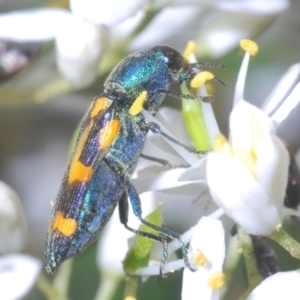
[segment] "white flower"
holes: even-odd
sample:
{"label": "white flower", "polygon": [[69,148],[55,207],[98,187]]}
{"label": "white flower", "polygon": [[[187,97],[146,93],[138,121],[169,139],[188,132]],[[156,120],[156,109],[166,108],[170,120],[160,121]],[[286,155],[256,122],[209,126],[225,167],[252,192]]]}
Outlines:
{"label": "white flower", "polygon": [[267,278],[259,285],[252,291],[247,300],[259,300],[270,299],[279,300],[283,299],[296,300],[300,299],[300,291],[299,287],[300,273],[299,271],[290,271],[288,272],[280,272],[273,275]]}
{"label": "white flower", "polygon": [[38,260],[27,255],[16,254],[14,255],[8,255],[0,257],[0,300],[16,300],[21,299],[27,294],[34,284],[43,264]]}
{"label": "white flower", "polygon": [[230,145],[223,136],[217,136],[215,150],[207,156],[207,179],[211,194],[214,200],[225,212],[229,216],[247,232],[256,235],[266,235],[272,232],[275,228],[282,220],[282,215],[283,203],[288,176],[289,157],[285,146],[276,135],[271,120],[261,111],[253,106],[242,100],[237,105],[233,110],[230,117],[230,130],[232,141]]}
{"label": "white flower", "polygon": [[101,41],[102,37],[100,29],[95,26],[88,23],[79,18],[70,16],[62,28],[57,32],[56,37],[57,62],[58,68],[63,77],[78,87],[83,87],[89,85],[97,77],[98,65],[102,51]]}
{"label": "white flower", "polygon": [[194,229],[189,248],[189,254],[191,257],[192,266],[198,268],[194,273],[189,269],[186,266],[183,273],[182,296],[182,300],[211,299],[219,299],[219,288],[225,283],[225,276],[222,272],[222,268],[225,255],[225,246],[224,231],[222,223],[218,220],[211,217],[202,217]]}
{"label": "white flower", "polygon": [[4,183],[0,181],[0,255],[13,252],[18,252],[24,250],[26,242],[26,225],[21,206],[20,201],[17,195],[9,186]]}
{"label": "white flower", "polygon": [[144,0],[128,0],[130,1],[116,0],[105,1],[97,0],[70,0],[70,6],[74,14],[79,16],[90,23],[96,24],[100,24],[108,26],[112,26],[126,20],[135,14],[142,6],[146,1]]}
{"label": "white flower", "polygon": [[255,1],[251,0],[241,1],[224,0],[218,1],[208,1],[204,0],[194,1],[186,1],[178,0],[176,1],[170,1],[170,5],[162,9],[155,17],[146,29],[137,36],[130,44],[130,49],[135,50],[147,47],[151,47],[155,44],[161,43],[175,45],[179,48],[182,44],[183,36],[185,41],[192,39],[198,44],[197,54],[203,56],[220,57],[237,46],[241,38],[253,36],[273,23],[275,17],[289,7],[289,1],[285,0],[275,0]]}
{"label": "white flower", "polygon": [[97,74],[98,65],[102,51],[102,34],[98,26],[86,22],[79,17],[75,17],[71,12],[66,10],[45,8],[46,9],[36,9],[12,12],[10,13],[0,14],[0,38],[17,41],[36,42],[42,42],[56,40],[57,63],[60,73],[69,81],[74,85],[79,88],[87,86],[93,82]]}

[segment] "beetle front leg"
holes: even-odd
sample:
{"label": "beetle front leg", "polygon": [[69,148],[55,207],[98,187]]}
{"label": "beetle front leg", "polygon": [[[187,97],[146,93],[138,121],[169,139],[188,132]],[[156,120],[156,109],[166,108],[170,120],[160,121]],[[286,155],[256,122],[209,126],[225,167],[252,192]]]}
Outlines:
{"label": "beetle front leg", "polygon": [[196,154],[204,155],[207,154],[207,151],[197,151],[194,147],[186,145],[183,143],[182,143],[161,130],[160,125],[154,122],[149,122],[148,124],[147,122],[148,129],[155,133],[159,134],[163,136],[169,140],[185,149],[189,152]]}

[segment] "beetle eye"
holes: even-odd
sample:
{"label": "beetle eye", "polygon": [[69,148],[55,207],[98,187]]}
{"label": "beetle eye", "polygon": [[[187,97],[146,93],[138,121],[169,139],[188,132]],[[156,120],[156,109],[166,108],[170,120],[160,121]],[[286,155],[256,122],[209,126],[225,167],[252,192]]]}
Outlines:
{"label": "beetle eye", "polygon": [[172,48],[172,47],[164,45],[159,45],[152,48],[152,51],[162,53],[164,57],[169,69],[173,71],[177,72],[181,69],[186,65],[182,56],[179,52]]}

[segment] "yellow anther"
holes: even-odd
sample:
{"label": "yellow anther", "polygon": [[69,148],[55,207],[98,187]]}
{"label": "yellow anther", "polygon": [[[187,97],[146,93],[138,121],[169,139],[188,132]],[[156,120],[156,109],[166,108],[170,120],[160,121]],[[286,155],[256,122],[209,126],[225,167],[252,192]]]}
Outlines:
{"label": "yellow anther", "polygon": [[194,256],[194,260],[197,265],[198,266],[199,266],[203,267],[207,265],[207,259],[202,252],[198,249],[197,249],[195,254]]}
{"label": "yellow anther", "polygon": [[141,112],[143,109],[143,105],[146,100],[147,96],[147,91],[143,91],[137,98],[132,105],[129,110],[129,114],[134,116]]}
{"label": "yellow anther", "polygon": [[242,39],[240,42],[240,47],[246,51],[249,51],[252,56],[256,55],[259,49],[258,45],[253,41],[248,39]]}
{"label": "yellow anther", "polygon": [[201,72],[199,72],[192,80],[190,85],[191,85],[192,88],[198,88],[204,84],[207,80],[210,80],[214,78],[214,76],[211,72],[205,71]]}
{"label": "yellow anther", "polygon": [[214,290],[219,288],[223,286],[225,283],[225,274],[220,272],[217,272],[213,274],[208,278],[208,282],[207,282],[209,287]]}
{"label": "yellow anther", "polygon": [[190,63],[190,54],[194,54],[195,52],[196,47],[196,43],[193,41],[189,41],[187,44],[185,49],[183,53],[183,57],[186,62]]}
{"label": "yellow anther", "polygon": [[279,231],[282,229],[282,224],[280,223],[276,226],[276,230]]}
{"label": "yellow anther", "polygon": [[124,300],[137,300],[135,297],[131,296],[127,296]]}

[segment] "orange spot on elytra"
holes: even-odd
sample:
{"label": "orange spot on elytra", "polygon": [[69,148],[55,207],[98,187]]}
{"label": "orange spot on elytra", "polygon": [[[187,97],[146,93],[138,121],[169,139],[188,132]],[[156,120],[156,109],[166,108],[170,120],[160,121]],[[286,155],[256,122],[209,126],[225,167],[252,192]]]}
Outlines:
{"label": "orange spot on elytra", "polygon": [[94,104],[94,105],[91,110],[90,114],[91,118],[94,118],[96,116],[107,107],[108,101],[109,100],[105,97],[99,97],[101,98],[97,98]]}
{"label": "orange spot on elytra", "polygon": [[93,171],[92,167],[86,166],[78,160],[77,161],[73,161],[70,168],[68,181],[71,183],[76,180],[80,181],[81,182],[88,182],[90,179],[93,173]]}
{"label": "orange spot on elytra", "polygon": [[53,225],[53,230],[57,230],[56,229],[64,235],[67,236],[73,235],[76,230],[77,226],[77,221],[72,218],[65,218],[61,212],[59,211],[58,211],[55,216],[54,222]]}
{"label": "orange spot on elytra", "polygon": [[99,145],[101,149],[104,149],[110,145],[116,137],[119,131],[120,127],[120,122],[117,120],[110,120],[104,125],[100,132],[99,139]]}
{"label": "orange spot on elytra", "polygon": [[89,166],[85,166],[82,162],[80,162],[79,158],[82,152],[88,138],[88,136],[92,128],[93,122],[91,121],[85,129],[81,136],[76,148],[70,167],[68,180],[70,184],[71,183],[76,180],[80,181],[81,182],[88,182],[90,179],[93,173],[93,169]]}

